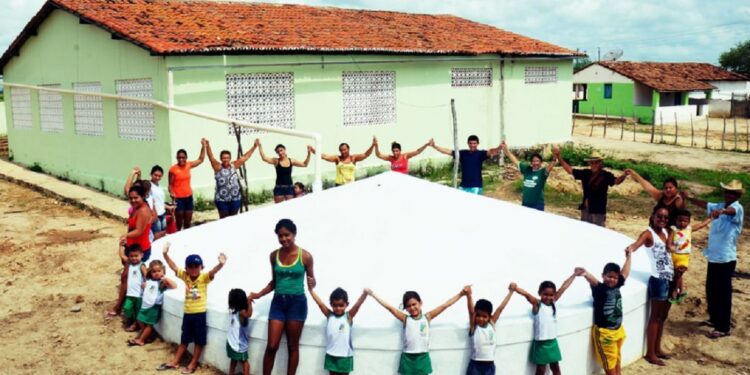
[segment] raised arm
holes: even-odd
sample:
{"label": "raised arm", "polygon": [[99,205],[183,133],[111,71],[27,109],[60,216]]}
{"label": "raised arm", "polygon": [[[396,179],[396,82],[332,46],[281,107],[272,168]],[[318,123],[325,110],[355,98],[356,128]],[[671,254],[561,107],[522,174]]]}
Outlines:
{"label": "raised arm", "polygon": [[352,158],[354,162],[362,161],[369,157],[372,153],[376,145],[376,139],[377,138],[373,137],[373,141],[370,146],[364,153],[352,155]]}
{"label": "raised arm", "polygon": [[337,163],[339,162],[339,158],[338,155],[334,155],[322,153],[321,156],[322,160],[329,161],[327,162]]}
{"label": "raised arm", "polygon": [[562,158],[561,153],[559,147],[555,147],[554,149],[553,147],[553,154],[555,158],[560,164],[562,167],[568,174],[573,175],[573,168]]}
{"label": "raised arm", "polygon": [[555,300],[553,301],[557,302],[563,294],[570,286],[574,280],[578,275],[574,272],[570,277],[566,279],[557,291],[555,296]]}
{"label": "raised arm", "polygon": [[683,191],[681,194],[682,197],[689,202],[701,208],[706,209],[707,209],[708,202],[704,200],[696,198]]}
{"label": "raised arm", "polygon": [[505,308],[509,302],[514,292],[512,288],[515,285],[512,283],[510,284],[508,292],[498,308],[496,309],[491,318],[491,323],[495,324],[499,318],[502,312]]}
{"label": "raised arm", "polygon": [[430,311],[426,314],[426,318],[431,321],[438,316],[449,307],[456,303],[460,298],[464,296],[466,292],[466,288],[471,286],[467,286],[462,288],[460,292],[452,297],[444,303]]}
{"label": "raised arm", "polygon": [[633,252],[637,250],[645,244],[647,246],[652,246],[654,239],[649,230],[645,230],[647,231],[642,232],[636,241],[627,247],[626,250]]}
{"label": "raised arm", "polygon": [[[546,168],[547,170],[547,174],[549,175],[557,164],[558,162],[557,158],[556,157],[552,157],[554,158],[548,163]],[[556,149],[557,147],[558,146],[554,146],[553,151],[555,147]]]}
{"label": "raised arm", "polygon": [[134,181],[140,179],[141,173],[140,169],[138,167],[134,167],[127,179],[124,188],[124,193],[126,197],[127,197]]}
{"label": "raised arm", "polygon": [[473,335],[475,330],[475,315],[474,302],[472,292],[470,286],[467,291],[466,287],[464,290],[466,296],[467,304],[467,309],[469,316],[469,331],[470,335]]}
{"label": "raised arm", "polygon": [[201,141],[201,149],[200,154],[198,159],[193,161],[190,161],[191,168],[194,168],[202,164],[205,158],[206,152],[206,146],[208,141],[204,138]]}
{"label": "raised arm", "polygon": [[520,165],[519,161],[516,157],[509,149],[506,144],[504,140],[499,147],[510,160],[512,164],[518,166]]}
{"label": "raised arm", "polygon": [[619,176],[615,178],[614,183],[614,185],[618,185],[622,183],[630,174],[627,170]]}
{"label": "raised arm", "polygon": [[372,296],[377,302],[387,310],[395,317],[403,323],[405,323],[407,316],[406,314],[390,304],[383,300],[370,289],[368,288],[364,290],[368,295]]}
{"label": "raised arm", "polygon": [[437,145],[432,142],[432,147],[437,151],[441,153],[449,156],[453,156],[453,150],[448,148],[442,147]]}
{"label": "raised arm", "polygon": [[313,147],[308,145],[307,148],[307,154],[306,159],[302,162],[295,160],[289,159],[291,160],[291,164],[298,167],[307,167],[309,164],[311,157],[311,156],[314,152],[314,148]]}
{"label": "raised arm", "polygon": [[277,161],[277,160],[278,159],[274,158],[267,157],[262,147],[262,145],[259,139],[256,139],[254,145],[257,146],[261,159],[265,162],[272,165],[276,165]]}
{"label": "raised arm", "polygon": [[209,277],[212,281],[218,271],[220,271],[223,267],[226,261],[226,256],[224,253],[220,253],[218,257],[218,264],[212,268],[209,272]]}
{"label": "raised arm", "polygon": [[254,152],[257,147],[254,143],[253,146],[246,152],[233,162],[235,168],[238,169],[244,164],[247,162]]}
{"label": "raised arm", "polygon": [[502,142],[501,144],[494,148],[491,148],[487,150],[488,152],[488,156],[492,157],[498,155],[500,151],[502,148]]}
{"label": "raised arm", "polygon": [[119,245],[118,246],[118,255],[121,260],[124,263],[122,264],[127,264],[128,262],[128,258],[126,254],[125,253],[125,244],[120,241],[118,241]]}
{"label": "raised arm", "polygon": [[599,285],[599,280],[593,275],[588,272],[585,268],[581,267],[576,267],[575,270],[576,275],[578,275],[582,276],[588,281],[591,286],[595,286]]}
{"label": "raised arm", "polygon": [[352,306],[349,311],[349,322],[351,323],[353,319],[358,313],[358,312],[365,300],[367,296],[367,292],[363,290],[363,291],[357,300]]}
{"label": "raised arm", "polygon": [[308,290],[311,296],[325,317],[327,317],[331,314],[331,310],[327,307],[325,303],[317,294],[312,287],[308,285]]}
{"label": "raised arm", "polygon": [[205,150],[212,168],[215,172],[218,172],[221,168],[221,162],[217,161],[210,146],[210,144],[208,140],[206,140],[204,144]]}
{"label": "raised arm", "polygon": [[539,301],[537,298],[527,291],[521,288],[516,285],[514,289],[515,292],[521,295],[526,298],[528,302],[532,305],[532,310],[535,315],[538,311],[539,305]]}
{"label": "raised arm", "polygon": [[709,225],[713,219],[710,217],[707,218],[701,222],[697,223],[691,225],[691,231],[697,231]]}
{"label": "raised arm", "polygon": [[625,249],[626,258],[625,262],[621,270],[621,274],[624,279],[627,279],[629,276],[631,265],[632,251]]}
{"label": "raised arm", "polygon": [[662,191],[653,186],[649,181],[645,179],[641,176],[635,171],[631,169],[626,169],[625,172],[630,174],[643,188],[645,190],[651,195],[654,200],[659,200],[662,196]]}
{"label": "raised arm", "polygon": [[384,154],[380,152],[379,148],[379,144],[376,137],[375,139],[374,137],[374,149],[376,157],[382,160],[386,161],[390,161],[389,155]]}
{"label": "raised arm", "polygon": [[433,141],[431,138],[429,141],[417,149],[413,151],[405,153],[404,156],[408,159],[416,156],[422,153]]}
{"label": "raised arm", "polygon": [[176,274],[178,273],[178,268],[177,266],[171,258],[168,253],[171,245],[168,241],[164,244],[163,251],[163,257],[169,268]]}

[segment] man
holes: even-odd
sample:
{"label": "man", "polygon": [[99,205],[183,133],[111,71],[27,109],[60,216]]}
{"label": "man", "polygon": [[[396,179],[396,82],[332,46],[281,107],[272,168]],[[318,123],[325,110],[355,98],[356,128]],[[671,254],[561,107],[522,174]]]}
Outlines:
{"label": "man", "polygon": [[742,205],[738,201],[744,191],[742,184],[739,180],[733,180],[727,184],[721,183],[725,202],[711,203],[686,195],[688,201],[707,210],[707,214],[713,219],[711,223],[707,246],[702,253],[708,260],[706,283],[706,296],[709,319],[702,323],[715,329],[706,335],[713,340],[730,335],[730,330],[732,295],[732,277],[735,271],[737,256],[737,242],[742,229],[744,212]]}
{"label": "man", "polygon": [[560,155],[560,150],[556,149],[552,152],[565,171],[576,179],[581,181],[583,192],[583,201],[579,208],[581,211],[581,220],[587,222],[604,227],[606,223],[607,201],[609,187],[622,183],[627,176],[627,172],[616,178],[612,173],[603,169],[603,158],[599,153],[595,152],[586,160],[590,167],[586,169],[573,169]]}
{"label": "man", "polygon": [[[479,138],[475,135],[470,135],[467,141],[468,149],[459,150],[459,160],[461,168],[461,178],[460,189],[467,192],[480,195],[483,195],[483,188],[482,167],[485,160],[498,154],[501,146],[487,150],[478,150]],[[454,150],[438,146],[432,142],[432,146],[439,152],[450,156],[454,156]]]}

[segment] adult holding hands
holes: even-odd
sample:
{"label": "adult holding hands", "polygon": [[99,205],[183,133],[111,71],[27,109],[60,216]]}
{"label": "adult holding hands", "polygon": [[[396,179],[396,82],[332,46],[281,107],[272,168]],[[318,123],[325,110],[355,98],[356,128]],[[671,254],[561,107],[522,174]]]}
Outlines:
{"label": "adult holding hands", "polygon": [[391,171],[407,174],[408,172],[408,160],[420,154],[428,147],[434,144],[434,140],[432,138],[416,150],[408,152],[403,152],[400,144],[395,141],[391,143],[391,148],[392,154],[387,155],[380,152],[377,138],[373,138],[376,157],[382,160],[390,162]]}
{"label": "adult holding hands", "polygon": [[205,147],[211,166],[215,173],[216,188],[215,193],[215,204],[219,214],[219,218],[236,215],[239,211],[241,204],[241,189],[238,171],[252,155],[256,149],[257,145],[252,147],[235,161],[231,161],[231,152],[223,149],[220,153],[220,161],[216,161],[208,140],[205,140]]}
{"label": "adult holding hands", "polygon": [[662,185],[662,190],[660,190],[655,187],[647,180],[641,176],[633,169],[625,169],[625,172],[628,174],[642,186],[657,203],[656,204],[655,208],[666,208],[669,212],[669,217],[668,228],[675,225],[676,221],[675,212],[679,209],[684,209],[686,206],[686,202],[681,195],[678,186],[676,179],[672,177],[667,178]]}
{"label": "adult holding hands", "polygon": [[274,149],[278,157],[267,157],[263,150],[260,140],[256,138],[255,144],[258,148],[261,157],[263,161],[275,167],[276,175],[275,186],[273,190],[273,198],[275,203],[279,203],[283,201],[293,199],[295,195],[294,190],[294,184],[292,178],[292,168],[295,166],[303,168],[308,166],[312,154],[316,153],[312,146],[307,145],[307,155],[305,160],[301,161],[289,158],[286,152],[286,147],[282,144],[278,144]]}
{"label": "adult holding hands", "polygon": [[[520,162],[510,150],[505,141],[502,141],[500,147],[513,164],[517,166],[523,177],[522,200],[522,206],[531,208],[542,211],[545,209],[544,193],[544,189],[548,177],[554,167],[557,163],[557,156],[545,167],[542,167],[543,159],[539,153],[532,153],[530,163],[525,161]],[[559,147],[554,146],[553,151],[553,155],[559,155]]]}
{"label": "adult holding hands", "polygon": [[168,181],[169,181],[168,187],[170,196],[176,204],[175,217],[177,230],[188,229],[191,225],[194,206],[191,184],[191,169],[197,167],[204,161],[206,150],[207,141],[204,137],[201,141],[201,150],[198,160],[187,161],[187,152],[183,149],[178,150],[176,155],[177,163],[169,169]]}
{"label": "adult holding hands", "polygon": [[364,153],[358,154],[350,154],[350,146],[346,143],[341,143],[339,146],[340,155],[322,154],[321,156],[323,160],[337,164],[336,165],[336,177],[335,182],[336,186],[342,185],[355,181],[356,163],[364,160],[370,156],[376,144],[376,140],[374,136],[370,146]]}

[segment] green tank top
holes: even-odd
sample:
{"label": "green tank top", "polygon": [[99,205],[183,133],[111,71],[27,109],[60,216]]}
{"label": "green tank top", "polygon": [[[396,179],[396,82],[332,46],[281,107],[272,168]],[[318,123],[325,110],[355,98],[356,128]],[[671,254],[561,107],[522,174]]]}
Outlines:
{"label": "green tank top", "polygon": [[304,286],[305,272],[305,268],[303,264],[302,257],[303,249],[299,248],[298,251],[298,256],[294,263],[290,265],[283,265],[279,258],[279,249],[276,253],[276,261],[274,265],[275,283],[275,294],[292,295],[300,295],[305,293]]}

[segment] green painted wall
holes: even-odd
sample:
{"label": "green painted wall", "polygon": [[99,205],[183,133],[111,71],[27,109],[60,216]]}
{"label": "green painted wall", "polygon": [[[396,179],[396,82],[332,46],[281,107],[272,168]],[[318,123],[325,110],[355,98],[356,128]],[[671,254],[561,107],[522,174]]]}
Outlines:
{"label": "green painted wall", "polygon": [[[38,99],[38,94],[32,90],[33,129],[29,130],[15,129],[12,124],[11,89],[5,89],[9,139],[9,145],[15,161],[27,165],[37,164],[50,173],[98,188],[103,185],[107,191],[121,194],[124,180],[133,166],[138,165],[147,170],[155,163],[165,165],[170,162],[168,116],[165,111],[155,109],[156,126],[155,135],[156,141],[146,142],[119,139],[117,125],[117,105],[115,100],[103,100],[104,124],[104,136],[93,136],[76,135],[74,125],[73,96],[63,94],[64,116],[64,133],[49,133],[40,131]],[[115,80],[123,79],[152,78],[155,99],[164,100],[166,96],[166,74],[164,58],[150,56],[148,52],[126,41],[112,40],[110,34],[93,25],[80,25],[77,17],[56,9],[39,28],[38,36],[30,38],[20,50],[20,56],[13,59],[4,69],[5,82],[37,85],[44,84],[61,84],[63,89],[71,89],[74,82],[101,82],[103,93],[115,93]]]}
{"label": "green painted wall", "polygon": [[6,116],[5,103],[2,101],[0,101],[0,134],[7,134],[7,125]]}
{"label": "green painted wall", "polygon": [[613,116],[620,116],[621,112],[627,117],[632,117],[634,113],[640,123],[647,124],[653,124],[654,108],[658,107],[659,96],[657,92],[653,95],[654,101],[651,106],[638,106],[634,105],[635,100],[634,95],[634,84],[630,83],[612,83],[612,95],[611,99],[604,99],[604,83],[591,83],[587,85],[587,99],[579,102],[579,113],[586,114],[591,114],[595,111],[596,115],[603,115],[606,113]]}

